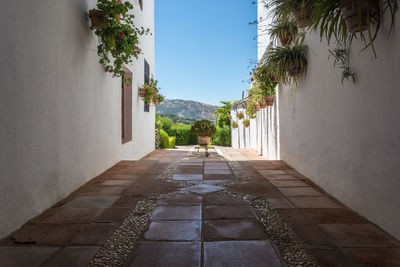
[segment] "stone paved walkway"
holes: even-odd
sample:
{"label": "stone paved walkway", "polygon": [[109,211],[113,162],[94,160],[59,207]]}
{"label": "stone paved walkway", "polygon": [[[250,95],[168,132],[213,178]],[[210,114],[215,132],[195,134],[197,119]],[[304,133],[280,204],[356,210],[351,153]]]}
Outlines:
{"label": "stone paved walkway", "polygon": [[[98,253],[134,212],[135,207],[155,195],[172,193],[172,197],[159,200],[151,214],[134,214],[144,223],[144,230],[137,239],[130,238],[134,245],[128,248],[126,258],[121,259],[124,266],[280,266],[291,262],[279,248],[284,248],[286,240],[273,239],[261,222],[250,202],[224,193],[243,194],[267,200],[279,215],[290,227],[312,256],[316,258],[321,266],[400,266],[400,243],[370,222],[347,208],[282,161],[266,161],[251,150],[237,150],[230,148],[217,148],[225,159],[218,157],[205,158],[196,156],[192,148],[182,148],[178,150],[155,151],[140,161],[119,163],[80,188],[11,235],[0,242],[0,266],[87,266]],[[225,160],[232,162],[238,162],[250,178],[246,183],[236,183],[232,168]],[[159,178],[174,164],[178,165],[170,177],[171,181]]]}

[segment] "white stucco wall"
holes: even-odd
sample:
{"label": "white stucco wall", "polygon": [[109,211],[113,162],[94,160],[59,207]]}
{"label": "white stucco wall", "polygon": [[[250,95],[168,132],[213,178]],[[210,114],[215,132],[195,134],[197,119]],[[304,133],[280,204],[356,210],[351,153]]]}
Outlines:
{"label": "white stucco wall", "polygon": [[[0,237],[5,236],[92,178],[101,173],[122,159],[137,159],[154,150],[154,107],[145,115],[143,111],[143,102],[137,99],[137,85],[143,83],[143,56],[132,66],[134,75],[133,102],[133,142],[121,146],[121,78],[112,78],[98,63],[98,57],[96,53],[97,37],[88,28],[85,13],[96,5],[95,0],[50,1],[2,0],[0,4],[0,32],[2,37],[0,41],[0,138]],[[145,15],[138,15],[137,23],[154,27],[154,1],[145,1]],[[143,41],[142,47],[154,73],[154,45],[152,36]],[[135,9],[140,12],[136,4]]]}
{"label": "white stucco wall", "polygon": [[315,34],[308,35],[305,42],[309,44],[309,65],[306,77],[300,81],[297,89],[291,97],[290,90],[287,86],[280,89],[281,154],[283,159],[344,203],[368,218],[396,237],[400,239],[400,196],[399,192],[400,188],[400,75],[400,15],[398,12],[394,33],[387,39],[389,17],[385,18],[385,24],[375,42],[378,58],[374,59],[370,49],[361,53],[362,44],[356,42],[351,55],[351,64],[358,77],[357,83],[340,83],[340,70],[333,67],[333,62],[328,60],[327,43],[320,43],[319,37]]}

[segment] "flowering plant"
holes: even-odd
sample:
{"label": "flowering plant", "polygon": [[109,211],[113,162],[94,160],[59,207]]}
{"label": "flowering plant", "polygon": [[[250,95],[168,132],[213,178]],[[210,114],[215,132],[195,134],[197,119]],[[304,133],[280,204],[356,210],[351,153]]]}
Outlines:
{"label": "flowering plant", "polygon": [[157,85],[158,81],[153,79],[152,78],[148,84],[144,84],[143,87],[145,90],[145,96],[143,100],[147,103],[150,104],[155,96],[158,95],[160,89],[156,87],[158,86]]}
{"label": "flowering plant", "polygon": [[155,105],[156,105],[164,101],[165,97],[161,94],[157,94],[153,97],[153,101]]}
{"label": "flowering plant", "polygon": [[95,34],[98,36],[99,44],[97,47],[97,53],[100,57],[99,63],[103,65],[106,72],[110,72],[115,76],[120,77],[125,75],[121,65],[131,63],[134,57],[137,59],[141,51],[138,45],[140,36],[151,33],[149,29],[139,28],[134,25],[133,20],[135,16],[127,13],[133,9],[133,5],[129,1],[124,2],[117,0],[98,0],[97,8],[101,13],[104,19],[101,25],[95,30]]}

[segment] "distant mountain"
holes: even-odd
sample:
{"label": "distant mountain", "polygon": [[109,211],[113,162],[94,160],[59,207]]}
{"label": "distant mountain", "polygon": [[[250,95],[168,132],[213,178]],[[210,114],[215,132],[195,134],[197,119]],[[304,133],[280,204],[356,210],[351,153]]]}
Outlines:
{"label": "distant mountain", "polygon": [[216,113],[213,112],[219,107],[217,106],[211,105],[189,100],[171,99],[167,99],[162,103],[157,106],[157,110],[159,114],[173,114],[177,116],[182,118],[197,119],[203,119],[214,120],[216,119],[212,116]]}

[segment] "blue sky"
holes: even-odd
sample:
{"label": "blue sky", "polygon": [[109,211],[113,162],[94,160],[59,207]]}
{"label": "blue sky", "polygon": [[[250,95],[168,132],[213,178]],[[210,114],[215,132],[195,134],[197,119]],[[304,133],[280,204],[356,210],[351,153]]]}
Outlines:
{"label": "blue sky", "polygon": [[252,0],[204,0],[200,1],[188,0],[155,0],[156,9],[155,18],[156,66],[156,77],[164,95],[170,99],[184,99],[197,101],[210,104],[218,104],[222,100],[237,100],[241,98],[241,92],[249,87],[248,83],[243,83],[242,80],[248,80],[252,68],[248,68],[250,60],[256,60],[257,56],[256,26],[247,25],[251,21],[257,20],[257,6],[252,4]]}

